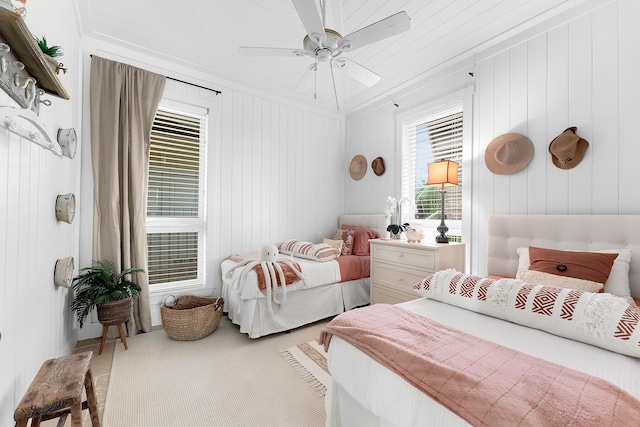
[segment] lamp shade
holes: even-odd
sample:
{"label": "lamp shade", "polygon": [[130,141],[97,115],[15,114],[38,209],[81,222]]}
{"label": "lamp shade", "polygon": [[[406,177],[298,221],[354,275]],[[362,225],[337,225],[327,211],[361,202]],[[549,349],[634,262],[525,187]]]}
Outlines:
{"label": "lamp shade", "polygon": [[442,160],[440,161],[428,164],[428,174],[427,185],[437,184],[452,185],[458,185],[458,163],[450,160]]}

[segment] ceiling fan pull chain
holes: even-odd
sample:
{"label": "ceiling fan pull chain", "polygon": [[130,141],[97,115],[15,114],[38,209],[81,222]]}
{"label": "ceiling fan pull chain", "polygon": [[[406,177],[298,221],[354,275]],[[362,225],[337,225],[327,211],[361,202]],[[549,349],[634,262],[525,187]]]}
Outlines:
{"label": "ceiling fan pull chain", "polygon": [[317,72],[318,66],[317,57],[315,61],[314,72],[314,100],[317,99]]}

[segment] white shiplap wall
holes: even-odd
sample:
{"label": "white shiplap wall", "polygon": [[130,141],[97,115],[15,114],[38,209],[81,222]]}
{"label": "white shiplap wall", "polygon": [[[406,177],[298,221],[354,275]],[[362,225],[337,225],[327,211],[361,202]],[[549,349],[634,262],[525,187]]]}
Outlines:
{"label": "white shiplap wall", "polygon": [[[74,321],[69,309],[70,293],[68,289],[54,287],[53,274],[56,260],[70,256],[78,260],[79,225],[77,219],[71,224],[56,221],[54,208],[57,195],[72,192],[79,196],[80,160],[60,157],[4,130],[0,130],[0,401],[0,426],[14,426],[13,411],[42,363],[47,359],[70,353],[76,344],[77,332]],[[50,43],[63,46],[65,54],[63,60],[68,72],[59,76],[72,98],[69,102],[46,94],[43,98],[51,100],[52,106],[40,106],[40,117],[50,135],[55,139],[58,128],[74,127],[81,131],[81,69],[78,53],[80,49],[77,22],[67,19],[65,26],[50,16],[74,16],[71,0],[52,3],[28,3],[25,21],[31,32],[39,36],[45,35]],[[4,92],[0,91],[0,105],[19,107]]]}
{"label": "white shiplap wall", "polygon": [[[90,73],[89,53],[186,81],[221,90],[222,94],[216,96],[213,92],[168,80],[168,91],[201,100],[212,112],[209,125],[211,129],[209,145],[207,204],[206,276],[204,285],[170,292],[175,295],[185,293],[203,295],[218,294],[221,286],[220,263],[232,253],[258,252],[265,243],[278,244],[289,238],[318,241],[330,234],[337,224],[339,214],[343,213],[344,183],[349,171],[344,148],[344,118],[339,114],[321,111],[246,89],[234,83],[211,79],[205,74],[179,67],[157,58],[141,56],[121,47],[89,39],[85,59],[85,75]],[[92,200],[89,136],[87,132],[83,171],[83,230],[81,234],[82,266],[90,264]],[[167,293],[154,293],[152,288],[151,302],[153,324],[161,324],[159,308]],[[95,321],[80,332],[80,339],[99,336],[103,327]]]}
{"label": "white shiplap wall", "polygon": [[[636,196],[640,173],[636,160],[640,155],[636,125],[640,110],[637,100],[640,94],[635,73],[640,64],[637,42],[640,38],[640,3],[618,0],[593,9],[583,6],[564,21],[542,24],[488,52],[478,52],[473,59],[459,64],[397,94],[390,94],[388,104],[347,116],[347,154],[366,153],[367,158],[384,154],[388,155],[387,170],[390,174],[379,177],[367,174],[361,182],[347,182],[346,210],[382,210],[387,195],[399,194],[399,180],[392,167],[398,158],[398,137],[390,132],[395,124],[391,98],[400,105],[397,112],[430,102],[468,86],[474,86],[473,131],[473,150],[471,164],[465,166],[465,181],[471,183],[472,233],[464,238],[470,246],[471,272],[486,272],[486,222],[489,214],[605,214],[625,214],[640,213],[640,199]],[[526,135],[534,142],[536,151],[533,160],[525,170],[509,176],[494,175],[485,167],[483,150],[493,138],[505,132],[518,132]],[[578,134],[591,142],[584,160],[572,170],[564,171],[552,165],[547,149],[551,140],[569,126],[578,126]],[[371,198],[357,198],[361,193],[371,193]],[[382,125],[385,132],[369,132]]]}

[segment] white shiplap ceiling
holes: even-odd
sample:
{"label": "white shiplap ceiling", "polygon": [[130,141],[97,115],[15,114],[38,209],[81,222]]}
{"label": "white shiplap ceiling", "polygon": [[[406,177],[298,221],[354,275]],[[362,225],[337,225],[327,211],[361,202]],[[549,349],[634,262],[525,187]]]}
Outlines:
{"label": "white shiplap ceiling", "polygon": [[[80,9],[83,32],[86,36],[115,43],[146,54],[157,55],[210,74],[213,82],[222,79],[330,109],[336,110],[328,67],[317,72],[317,100],[313,95],[313,89],[308,93],[294,93],[293,89],[304,72],[313,61],[311,57],[243,57],[238,52],[238,46],[283,47],[301,49],[305,30],[290,0],[134,0],[89,0]],[[438,68],[488,47],[535,24],[564,12],[586,0],[327,0],[326,26],[345,35],[397,12],[405,10],[411,18],[411,29],[407,32],[349,52],[348,57],[380,75],[382,81],[370,88],[343,76],[337,79],[340,95],[340,111],[345,112],[366,104]]]}

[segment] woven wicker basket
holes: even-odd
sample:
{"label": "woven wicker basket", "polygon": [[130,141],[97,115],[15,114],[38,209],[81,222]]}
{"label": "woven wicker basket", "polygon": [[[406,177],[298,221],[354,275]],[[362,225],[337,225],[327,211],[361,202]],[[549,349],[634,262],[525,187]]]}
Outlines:
{"label": "woven wicker basket", "polygon": [[201,339],[211,334],[218,326],[222,316],[224,302],[223,298],[209,298],[185,295],[177,298],[171,307],[164,303],[160,307],[163,327],[168,336],[172,339],[182,341],[188,341]]}

